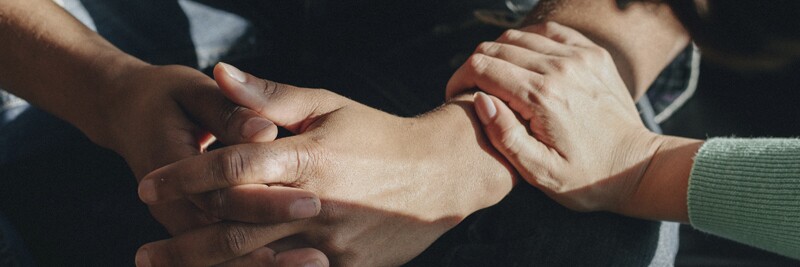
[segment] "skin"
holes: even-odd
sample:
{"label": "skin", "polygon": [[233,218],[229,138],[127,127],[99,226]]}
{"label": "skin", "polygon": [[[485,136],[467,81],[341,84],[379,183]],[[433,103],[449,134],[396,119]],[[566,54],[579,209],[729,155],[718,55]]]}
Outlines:
{"label": "skin", "polygon": [[[0,45],[4,53],[0,53],[0,86],[14,94],[76,126],[94,142],[123,156],[138,179],[157,168],[184,158],[201,154],[215,137],[226,144],[274,140],[277,132],[276,126],[253,111],[239,107],[226,99],[213,80],[194,69],[181,66],[153,66],[124,53],[87,28],[50,0],[8,0],[0,2]],[[206,212],[197,207],[213,197],[199,195],[163,204],[149,206],[153,216],[172,233],[176,234],[224,219],[246,221],[256,219],[251,215],[261,212],[261,207],[243,206],[238,210],[251,210],[239,218],[234,212],[221,217]],[[286,211],[294,201],[320,201],[313,193],[300,190],[283,190],[269,189],[271,197],[260,197],[262,202],[266,198],[279,199],[268,221],[289,221],[298,219]],[[316,209],[297,214],[306,217],[315,215],[319,208],[317,204]]]}
{"label": "skin", "polygon": [[[285,99],[299,107],[325,109],[324,103],[347,103],[321,115],[327,123],[308,132],[303,127],[297,128],[300,137],[270,144],[250,144],[252,153],[268,155],[264,149],[295,141],[340,140],[320,145],[326,153],[309,169],[326,175],[324,182],[340,186],[322,187],[323,181],[289,185],[312,188],[325,196],[320,219],[283,223],[298,219],[291,208],[295,202],[321,203],[312,193],[278,186],[257,186],[264,181],[248,180],[257,185],[228,187],[218,192],[219,185],[184,191],[174,190],[162,203],[160,194],[144,190],[162,180],[144,183],[140,194],[147,203],[148,196],[156,195],[156,203],[151,206],[154,216],[177,236],[173,239],[147,245],[140,250],[137,263],[155,265],[172,263],[210,265],[243,256],[230,264],[252,261],[278,265],[305,263],[330,263],[316,250],[291,250],[307,244],[316,245],[331,256],[333,264],[395,264],[404,262],[465,216],[499,201],[510,189],[516,175],[483,138],[471,107],[472,97],[462,97],[425,116],[412,119],[395,118],[326,93],[316,96],[286,93],[292,97]],[[221,169],[209,170],[195,164],[219,161],[214,166],[257,166],[265,162],[258,158],[249,164],[225,165],[233,156],[213,158],[215,154],[203,154],[205,145],[210,141],[209,132],[228,145],[273,140],[276,126],[255,118],[276,115],[237,97],[234,87],[221,91],[211,80],[188,68],[176,66],[151,66],[123,53],[81,25],[62,10],[47,0],[11,0],[0,3],[0,35],[20,38],[1,38],[0,47],[9,52],[1,55],[0,86],[75,125],[94,141],[123,155],[138,178],[168,163],[187,164],[213,174],[201,177],[218,177]],[[639,60],[646,63],[647,56],[626,55],[625,45],[641,34],[609,31],[590,18],[598,15],[599,19],[628,18],[615,21],[616,25],[640,25],[642,19],[655,24],[670,23],[670,18],[645,12],[618,12],[609,2],[564,0],[561,10],[574,9],[576,13],[556,12],[546,16],[583,30],[598,30],[594,37],[613,48],[612,55],[619,64],[625,83],[638,84],[656,77],[637,74]],[[386,241],[395,246],[397,253],[381,258],[369,258],[379,246],[369,245],[388,228],[412,231],[414,239],[402,244]],[[666,46],[654,40],[650,53],[662,57],[682,39],[676,38]],[[414,191],[430,200],[418,205],[410,205]],[[208,245],[208,253],[187,258],[198,245]],[[368,178],[362,186],[348,181],[351,177]],[[397,164],[403,167],[385,169],[374,170],[380,164]],[[306,149],[303,144],[287,149],[290,155]],[[269,207],[245,204],[273,202],[286,204]],[[292,236],[296,233],[301,237],[274,243],[281,236]],[[215,234],[219,237],[204,243],[194,242]],[[385,149],[365,151],[366,143]],[[243,108],[225,100],[223,92],[235,102],[248,108]],[[235,221],[273,223],[257,225],[243,224]],[[232,175],[230,180],[249,181],[244,177]],[[181,178],[165,177],[164,181],[171,182]],[[271,242],[271,252],[261,248]],[[284,232],[260,229],[282,228]],[[318,162],[336,162],[340,164],[323,164]],[[374,141],[370,136],[384,137]],[[52,88],[60,88],[55,95]]]}
{"label": "skin", "polygon": [[[296,186],[316,192],[321,196],[323,208],[320,216],[301,222],[277,225],[214,225],[201,230],[143,246],[137,255],[139,266],[166,266],[178,263],[199,266],[221,262],[264,246],[277,247],[288,238],[296,246],[310,246],[321,249],[334,265],[398,265],[409,260],[468,214],[497,202],[510,188],[514,177],[493,155],[493,150],[481,146],[483,136],[475,131],[477,121],[469,107],[473,97],[461,94],[439,109],[417,118],[397,118],[346,100],[330,93],[279,85],[247,75],[244,87],[253,86],[257,88],[248,91],[235,82],[236,72],[219,66],[215,73],[221,88],[231,100],[253,110],[298,134],[294,137],[265,144],[238,146],[171,165],[150,174],[144,180],[152,180],[153,188],[140,188],[140,195],[156,195],[155,202],[178,198],[201,191],[230,190],[242,184],[254,183]],[[605,61],[612,65],[612,58],[619,58],[618,66],[632,84],[650,83],[667,63],[665,53],[674,53],[686,43],[683,30],[665,27],[675,38],[667,45],[655,45],[646,54],[630,53],[620,48]],[[598,10],[622,16],[614,22],[634,24],[640,20],[674,26],[674,19],[668,11],[657,9],[654,17],[651,9],[634,8],[622,13],[609,5],[594,5],[595,1],[563,1],[564,7]],[[630,38],[639,38],[636,33],[610,31],[593,26],[596,22],[556,13],[548,15],[581,28],[598,30],[596,38],[623,49]],[[244,166],[223,179],[203,166],[215,165]],[[408,205],[414,201],[413,192],[426,196],[427,202]],[[213,254],[199,254],[195,251],[209,251],[220,248],[232,247]],[[290,120],[277,119],[287,113],[298,113]],[[386,238],[402,240],[412,237],[409,241],[384,243]],[[649,57],[664,58],[657,64],[648,61]],[[627,93],[620,101],[633,102]],[[202,177],[187,182],[180,177]],[[431,203],[452,203],[445,208]],[[292,160],[277,163],[274,157]],[[382,253],[375,249],[390,250],[395,253]],[[473,57],[466,64],[480,62]],[[476,84],[466,84],[462,88],[473,88]],[[401,163],[402,168],[385,167]],[[230,164],[225,162],[248,162],[248,164]],[[305,171],[286,173],[285,169]],[[359,138],[340,138],[356,134]],[[617,83],[624,85],[617,75]]]}
{"label": "skin", "polygon": [[[512,163],[526,181],[542,190],[555,200],[569,208],[580,211],[609,211],[639,218],[688,222],[686,195],[693,156],[702,145],[702,141],[673,137],[661,136],[648,131],[640,120],[633,101],[615,68],[610,53],[573,29],[553,22],[507,33],[491,46],[476,51],[474,64],[461,66],[450,84],[466,84],[478,87],[494,96],[479,93],[475,94],[476,111],[492,144]],[[449,88],[457,92],[471,87]]]}
{"label": "skin", "polygon": [[[276,186],[293,186],[316,192],[321,198],[323,207],[320,215],[312,219],[285,224],[254,224],[223,223],[192,231],[174,238],[145,245],[137,253],[137,266],[202,266],[219,263],[272,243],[271,247],[287,246],[281,240],[319,248],[330,260],[332,265],[379,266],[403,264],[420,253],[441,235],[473,212],[499,202],[512,188],[514,174],[488,146],[471,118],[472,110],[465,103],[449,105],[421,117],[401,118],[365,106],[324,90],[301,88],[276,83],[247,75],[243,82],[237,81],[238,70],[220,65],[215,70],[215,77],[226,95],[235,102],[253,110],[293,132],[295,136],[266,143],[232,146],[172,164],[150,174],[142,181],[154,181],[152,188],[140,188],[140,192],[154,190],[151,204],[180,198],[188,194],[218,190],[232,190],[255,183]],[[215,171],[215,164],[237,167],[223,172]],[[394,251],[380,254],[376,249]]]}
{"label": "skin", "polygon": [[589,39],[609,52],[624,82],[634,99],[641,97],[659,74],[690,41],[689,35],[667,4],[634,2],[621,9],[617,5],[617,1],[563,0],[544,0],[527,18],[524,25],[531,25],[547,21],[554,21],[572,28],[586,35]]}

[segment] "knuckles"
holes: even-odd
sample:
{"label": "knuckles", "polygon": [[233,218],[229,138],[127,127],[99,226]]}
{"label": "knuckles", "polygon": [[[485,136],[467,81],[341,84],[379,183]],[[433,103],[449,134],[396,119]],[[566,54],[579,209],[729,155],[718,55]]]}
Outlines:
{"label": "knuckles", "polygon": [[490,56],[498,54],[502,47],[502,44],[494,42],[483,42],[476,48],[476,53],[484,54]]}
{"label": "knuckles", "polygon": [[232,125],[233,126],[238,114],[241,114],[245,109],[245,108],[227,101],[224,101],[224,108],[220,109],[219,119],[222,123],[223,129],[232,129]]}
{"label": "knuckles", "polygon": [[264,79],[262,91],[262,95],[264,99],[268,99],[278,92],[285,91],[286,89],[286,85],[269,80]]}
{"label": "knuckles", "polygon": [[231,258],[239,256],[243,254],[247,246],[248,234],[242,229],[238,227],[228,225],[224,227],[220,227],[217,233],[217,244],[220,244],[220,248],[222,249],[222,252],[226,258]]}
{"label": "knuckles", "polygon": [[488,61],[485,55],[479,54],[472,54],[467,60],[465,64],[469,73],[478,77],[484,76],[487,68],[488,68]]}
{"label": "knuckles", "polygon": [[521,38],[521,36],[526,34],[518,30],[510,29],[511,30],[506,30],[498,39],[499,42],[512,42],[517,40]]}
{"label": "knuckles", "polygon": [[217,220],[225,218],[228,215],[226,214],[227,208],[227,197],[222,190],[217,190],[215,191],[206,193],[192,199],[194,204],[200,209],[206,212],[210,216],[212,220]]}
{"label": "knuckles", "polygon": [[213,177],[220,180],[219,183],[226,185],[238,185],[243,175],[246,175],[247,171],[246,162],[248,162],[244,154],[238,149],[234,147],[232,149],[228,149],[216,155],[216,160],[212,161],[211,165]]}
{"label": "knuckles", "polygon": [[564,35],[563,26],[557,23],[552,21],[548,21],[543,24],[541,28],[541,34],[545,36],[558,42],[564,42],[568,40],[567,35]]}
{"label": "knuckles", "polygon": [[570,58],[557,57],[553,57],[546,60],[548,64],[555,73],[565,73],[570,70],[573,66],[574,64]]}

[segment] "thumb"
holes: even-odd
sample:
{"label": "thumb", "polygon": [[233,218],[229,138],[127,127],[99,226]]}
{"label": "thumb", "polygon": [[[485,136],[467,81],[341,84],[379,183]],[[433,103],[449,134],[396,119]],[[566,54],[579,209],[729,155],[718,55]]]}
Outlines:
{"label": "thumb", "polygon": [[480,121],[483,125],[485,133],[492,144],[514,167],[526,181],[535,185],[539,184],[536,181],[539,173],[546,170],[546,164],[549,151],[547,147],[529,134],[525,125],[518,119],[507,105],[499,99],[481,92],[474,94],[475,109]]}
{"label": "thumb", "polygon": [[345,99],[326,90],[302,88],[266,80],[253,76],[225,63],[219,63],[214,70],[214,76],[223,94],[235,103],[256,111],[279,126],[283,127],[294,133],[302,133],[308,125],[312,123],[315,118],[333,111],[344,106]]}

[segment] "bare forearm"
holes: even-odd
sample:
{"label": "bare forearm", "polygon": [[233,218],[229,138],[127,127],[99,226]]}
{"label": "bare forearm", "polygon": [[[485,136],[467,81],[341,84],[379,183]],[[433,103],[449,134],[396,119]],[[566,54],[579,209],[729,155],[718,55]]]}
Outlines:
{"label": "bare forearm", "polygon": [[0,56],[0,86],[18,96],[72,123],[86,131],[86,120],[100,115],[98,104],[110,102],[110,99],[102,99],[101,90],[109,90],[117,73],[122,72],[125,68],[145,64],[119,50],[98,35],[87,28],[61,8],[49,0],[9,0],[0,2],[0,48],[3,52]]}
{"label": "bare forearm", "polygon": [[619,210],[614,211],[628,216],[646,219],[674,221],[688,223],[688,215],[687,198],[689,179],[695,155],[704,142],[698,140],[668,136],[654,136],[652,143],[657,149],[641,179],[637,190],[629,200],[621,205]]}
{"label": "bare forearm", "polygon": [[532,24],[545,20],[554,21],[578,30],[610,52],[622,77],[635,99],[640,98],[662,70],[689,42],[689,36],[667,5],[651,3],[633,3],[623,10],[618,8],[615,0],[545,0],[527,17],[526,24]]}

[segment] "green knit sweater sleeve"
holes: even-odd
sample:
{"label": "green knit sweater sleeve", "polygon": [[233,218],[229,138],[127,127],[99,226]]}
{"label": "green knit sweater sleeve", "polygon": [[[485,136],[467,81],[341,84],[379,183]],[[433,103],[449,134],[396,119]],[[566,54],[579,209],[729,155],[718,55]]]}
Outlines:
{"label": "green knit sweater sleeve", "polygon": [[696,228],[706,232],[794,258],[800,259],[800,139],[733,139],[721,138],[710,140],[704,144],[696,156],[690,178],[688,196],[689,217],[692,225]]}

